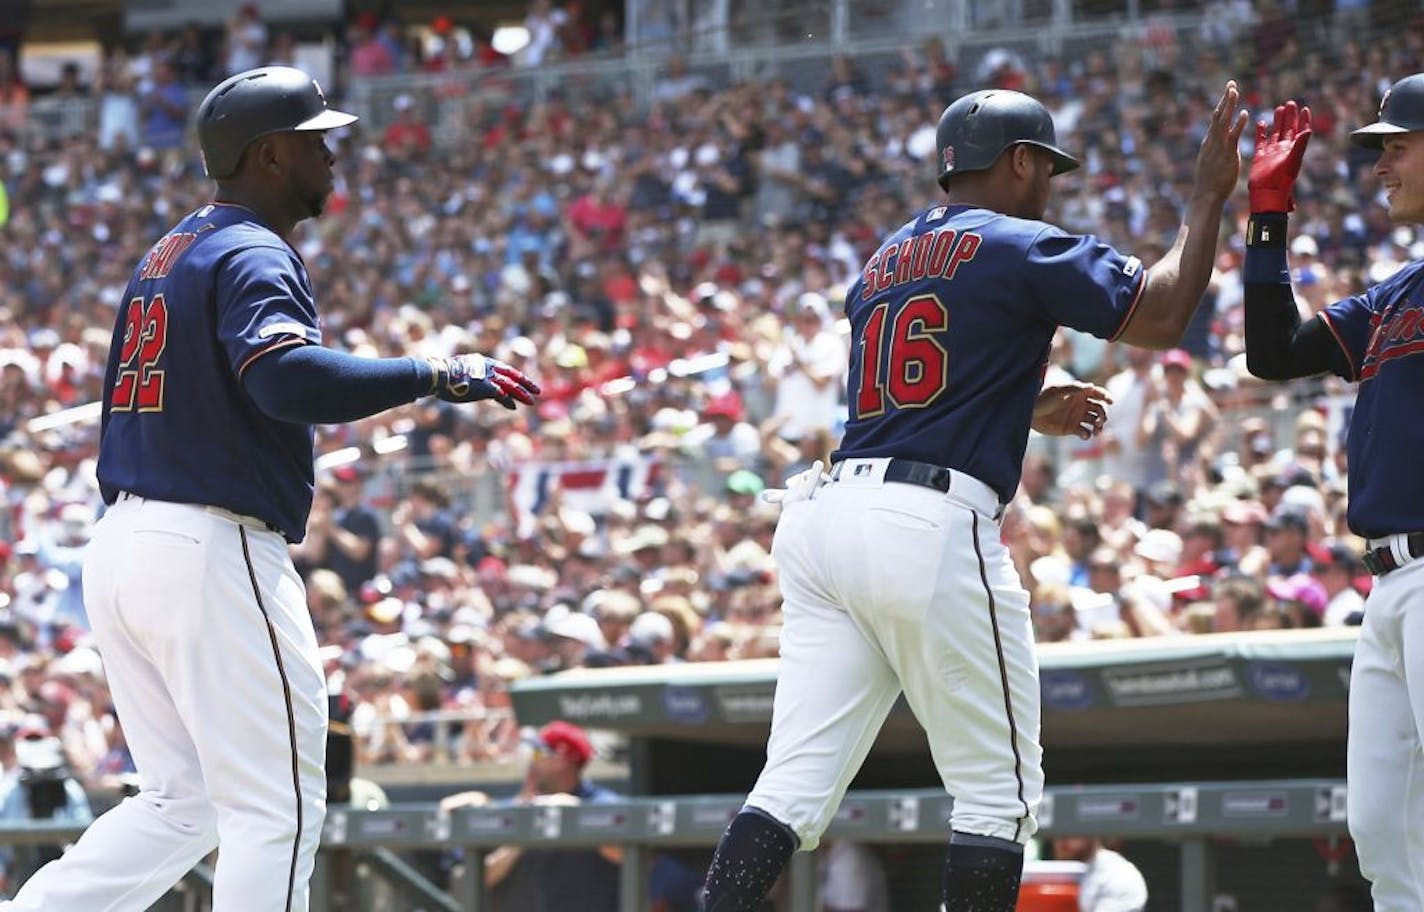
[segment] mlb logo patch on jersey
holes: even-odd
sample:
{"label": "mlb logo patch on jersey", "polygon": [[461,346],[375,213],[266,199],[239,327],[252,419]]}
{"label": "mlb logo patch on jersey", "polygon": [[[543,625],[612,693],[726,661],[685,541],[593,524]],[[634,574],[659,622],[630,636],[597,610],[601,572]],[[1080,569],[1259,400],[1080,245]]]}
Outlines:
{"label": "mlb logo patch on jersey", "polygon": [[279,334],[294,335],[308,340],[314,343],[320,343],[320,332],[312,327],[305,326],[296,322],[278,322],[265,325],[258,330],[258,337],[263,340]]}
{"label": "mlb logo patch on jersey", "polygon": [[945,218],[947,214],[947,207],[939,206],[930,210],[926,216],[926,222],[933,222],[941,220]]}
{"label": "mlb logo patch on jersey", "polygon": [[1136,256],[1129,256],[1121,269],[1126,277],[1133,277],[1141,269],[1142,265],[1141,261]]}

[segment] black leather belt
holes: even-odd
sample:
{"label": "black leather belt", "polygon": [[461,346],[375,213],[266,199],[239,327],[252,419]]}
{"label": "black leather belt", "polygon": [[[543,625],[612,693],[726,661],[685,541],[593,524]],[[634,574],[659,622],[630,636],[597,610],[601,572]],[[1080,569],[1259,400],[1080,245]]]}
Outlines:
{"label": "black leather belt", "polygon": [[[948,493],[952,486],[952,473],[949,469],[936,465],[900,458],[890,458],[882,476],[884,481],[904,483],[930,488],[941,493]],[[832,473],[832,479],[838,479],[846,461],[837,463]]]}
{"label": "black leather belt", "polygon": [[[1370,550],[1363,555],[1362,562],[1366,570],[1373,575],[1382,576],[1398,568],[1402,565],[1397,561],[1391,547],[1387,545]],[[1424,556],[1424,532],[1413,532],[1406,536],[1406,548],[1411,560]]]}
{"label": "black leather belt", "polygon": [[943,493],[948,493],[952,486],[952,473],[949,469],[936,465],[909,460],[896,458],[890,460],[883,477],[885,481],[910,484],[930,488]]}

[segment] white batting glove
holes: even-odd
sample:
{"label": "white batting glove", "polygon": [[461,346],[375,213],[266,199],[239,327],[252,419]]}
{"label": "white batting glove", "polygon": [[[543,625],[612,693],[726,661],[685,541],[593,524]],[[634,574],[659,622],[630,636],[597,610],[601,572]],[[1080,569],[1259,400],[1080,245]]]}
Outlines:
{"label": "white batting glove", "polygon": [[807,469],[787,479],[785,488],[769,488],[762,491],[759,495],[764,502],[781,504],[783,507],[799,501],[809,499],[820,486],[831,481],[830,476],[824,472],[825,464],[819,458]]}

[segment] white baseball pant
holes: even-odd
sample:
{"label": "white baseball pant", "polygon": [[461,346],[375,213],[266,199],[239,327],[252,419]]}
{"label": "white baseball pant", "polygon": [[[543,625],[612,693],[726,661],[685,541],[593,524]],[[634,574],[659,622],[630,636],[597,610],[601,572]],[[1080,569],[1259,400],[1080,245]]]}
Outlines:
{"label": "white baseball pant", "polygon": [[118,715],[139,773],[140,791],[94,822],[70,851],[35,874],[5,909],[14,912],[133,912],[147,909],[195,864],[220,844],[213,896],[215,912],[306,912],[309,884],[325,810],[326,688],[302,581],[294,570],[284,539],[255,520],[210,508],[146,500],[125,495],[97,524],[85,558],[83,580],[86,602]]}
{"label": "white baseball pant", "polygon": [[783,596],[781,655],[767,763],[746,803],[791,826],[805,851],[816,847],[901,690],[927,735],[942,782],[954,799],[951,826],[956,831],[1024,842],[1036,831],[1035,812],[1042,796],[1039,683],[1027,594],[999,537],[996,496],[981,482],[956,472],[951,493],[883,480],[886,459],[852,459],[808,498],[786,501],[772,546]]}
{"label": "white baseball pant", "polygon": [[1347,796],[1349,830],[1355,843],[1362,873],[1371,881],[1375,912],[1418,912],[1424,908],[1424,753],[1420,743],[1424,727],[1424,613],[1420,601],[1424,593],[1424,560],[1415,560],[1377,579],[1366,605],[1352,666],[1348,707]]}

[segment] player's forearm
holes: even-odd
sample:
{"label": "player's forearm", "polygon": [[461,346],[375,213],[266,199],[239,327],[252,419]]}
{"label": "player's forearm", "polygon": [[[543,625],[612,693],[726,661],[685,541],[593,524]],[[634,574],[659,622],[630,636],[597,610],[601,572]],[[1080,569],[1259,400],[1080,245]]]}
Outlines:
{"label": "player's forearm", "polygon": [[1333,356],[1340,350],[1320,320],[1314,319],[1303,325],[1290,283],[1286,246],[1288,223],[1285,213],[1259,213],[1252,216],[1248,230],[1245,262],[1243,266],[1246,352],[1248,369],[1253,376],[1269,380],[1285,380],[1322,373],[1332,369]]}
{"label": "player's forearm", "polygon": [[424,360],[409,358],[367,359],[315,345],[299,345],[271,352],[253,361],[242,377],[245,390],[265,413],[280,420],[305,424],[333,424],[354,421],[413,401],[431,392],[434,380],[432,368]]}
{"label": "player's forearm", "polygon": [[1036,399],[1031,418],[1031,428],[1041,434],[1059,436],[1049,424],[1055,398],[1059,394],[1056,387],[1049,387],[1041,390]]}
{"label": "player's forearm", "polygon": [[1142,300],[1121,337],[1127,344],[1150,349],[1168,349],[1179,344],[1205,292],[1213,270],[1224,200],[1211,194],[1199,193],[1192,198],[1174,244],[1148,272]]}
{"label": "player's forearm", "polygon": [[1144,408],[1138,426],[1136,434],[1136,442],[1138,446],[1144,446],[1151,440],[1156,433],[1159,420],[1158,408],[1154,405]]}
{"label": "player's forearm", "polygon": [[338,526],[331,529],[330,540],[340,549],[347,558],[358,561],[364,560],[369,556],[373,546],[372,541]]}
{"label": "player's forearm", "polygon": [[484,876],[484,883],[487,888],[496,886],[507,877],[519,860],[522,854],[522,850],[512,846],[500,846],[486,856]]}

